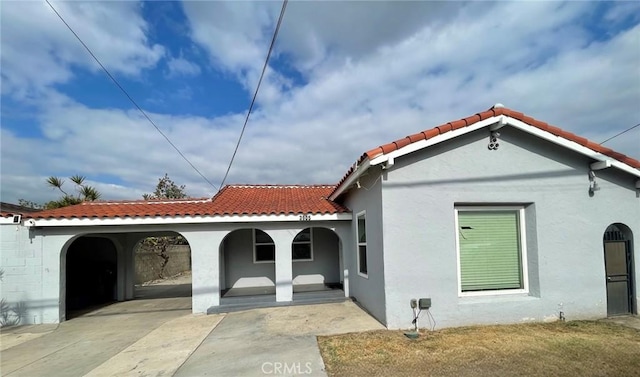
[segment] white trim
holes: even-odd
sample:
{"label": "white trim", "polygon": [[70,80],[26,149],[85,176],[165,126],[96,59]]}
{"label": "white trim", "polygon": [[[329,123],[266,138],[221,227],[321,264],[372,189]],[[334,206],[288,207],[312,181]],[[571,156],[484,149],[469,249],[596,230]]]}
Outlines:
{"label": "white trim", "polygon": [[472,125],[440,134],[428,139],[417,141],[399,149],[390,152],[376,157],[371,160],[370,165],[377,165],[387,161],[389,159],[394,159],[430,146],[452,139],[465,134],[491,125],[501,121],[501,116],[494,116],[478,122]]}
{"label": "white trim", "polygon": [[[299,232],[298,233],[298,234],[304,230],[309,228],[310,236],[310,240],[308,241],[300,241],[296,242],[295,239],[296,236],[294,236],[294,239],[291,244],[292,246],[292,254],[291,258],[293,263],[302,262],[313,262],[314,260],[313,235],[313,227],[308,227]],[[310,248],[310,255],[311,255],[310,259],[294,259],[293,254],[293,245],[295,245],[296,244],[309,244]]]}
{"label": "white trim", "polygon": [[[525,218],[525,206],[497,206],[495,205],[487,206],[480,204],[476,205],[455,206],[454,213],[456,255],[458,290],[458,297],[490,296],[522,294],[529,294],[529,282],[527,256],[527,242]],[[459,230],[459,224],[458,217],[459,211],[467,212],[472,211],[517,211],[519,217],[518,221],[519,225],[521,258],[521,265],[523,285],[523,289],[515,289],[495,290],[479,291],[463,292],[461,286],[461,274]]]}
{"label": "white trim", "polygon": [[488,126],[493,131],[503,127],[509,125],[546,140],[567,148],[584,155],[597,161],[596,163],[603,162],[619,169],[640,178],[640,170],[620,161],[581,145],[575,142],[543,130],[506,115],[500,115],[494,116],[465,127],[438,135],[426,140],[420,140],[388,153],[377,156],[370,160],[366,159],[356,170],[352,172],[338,188],[334,192],[329,199],[334,200],[356,181],[370,167],[390,161],[393,161],[385,168],[390,168],[394,163],[397,158],[416,151],[451,139]]}
{"label": "white trim", "polygon": [[627,164],[614,159],[611,157],[595,151],[563,137],[557,136],[549,132],[510,117],[507,117],[509,124],[519,129],[559,145],[575,151],[599,162],[602,161],[610,161],[610,165],[640,178],[640,170],[633,167]]}
{"label": "white trim", "polygon": [[[357,266],[356,266],[359,277],[360,276],[368,279],[368,271],[369,267],[368,254],[368,246],[366,240],[363,244],[359,240],[359,226],[358,222],[360,217],[363,217],[365,224],[365,236],[367,233],[367,229],[366,210],[358,212],[356,216],[355,226],[356,244],[356,256]],[[367,273],[362,273],[360,270],[360,246],[365,246],[365,252],[367,267]]]}
{"label": "white trim", "polygon": [[370,161],[366,158],[362,163],[362,164],[357,167],[334,191],[328,198],[333,201],[345,191],[347,190],[347,188],[356,183],[360,176],[369,169],[370,165]]}
{"label": "white trim", "polygon": [[[217,216],[173,217],[139,217],[117,218],[82,218],[60,219],[31,219],[24,221],[25,226],[32,227],[79,226],[114,225],[151,225],[174,224],[192,224],[215,223],[247,223],[270,222],[301,222],[300,215],[297,214],[293,215],[239,215]],[[352,220],[352,213],[338,213],[336,214],[310,214],[304,222],[323,221],[337,221]]]}
{"label": "white trim", "polygon": [[611,167],[611,160],[604,160],[606,161],[601,161],[595,162],[590,164],[590,169],[593,170],[602,170]]}
{"label": "white trim", "polygon": [[[252,231],[253,253],[253,263],[256,264],[260,264],[275,263],[276,255],[276,248],[275,243],[269,234],[259,229],[253,227]],[[256,247],[259,245],[273,245],[274,247],[274,259],[270,260],[258,261],[256,257]],[[265,242],[257,243],[256,238],[256,231],[259,230],[267,234],[271,240],[271,242]]]}

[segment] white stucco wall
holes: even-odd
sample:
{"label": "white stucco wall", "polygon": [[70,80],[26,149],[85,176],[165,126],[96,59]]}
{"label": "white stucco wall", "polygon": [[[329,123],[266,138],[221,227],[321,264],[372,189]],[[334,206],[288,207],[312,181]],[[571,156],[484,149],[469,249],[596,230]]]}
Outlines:
{"label": "white stucco wall", "polygon": [[[385,262],[386,324],[391,328],[411,328],[412,313],[409,304],[410,299],[428,297],[432,299],[432,312],[439,327],[478,324],[553,320],[563,311],[567,319],[606,317],[607,313],[603,242],[603,235],[608,225],[619,222],[631,227],[635,238],[635,286],[639,288],[640,258],[640,196],[634,188],[635,178],[611,169],[596,172],[601,189],[590,197],[588,175],[590,160],[579,155],[511,128],[502,128],[498,151],[487,150],[489,130],[482,130],[398,159],[382,181],[382,203]],[[517,204],[526,206],[528,265],[530,294],[475,297],[459,297],[454,209],[456,204]],[[424,317],[419,324],[426,326],[428,321]],[[372,194],[362,191],[362,198]]]}
{"label": "white stucco wall", "polygon": [[[350,251],[344,254],[344,260],[349,263],[350,287],[350,295],[356,299],[363,307],[382,323],[386,323],[386,307],[385,283],[386,273],[384,264],[383,243],[383,236],[384,230],[382,221],[383,215],[381,192],[381,181],[379,171],[373,167],[368,175],[363,176],[360,180],[361,189],[347,193],[344,203],[352,211],[353,217],[351,228],[352,237]],[[365,210],[366,220],[367,242],[367,255],[368,273],[366,278],[358,274],[357,253],[357,215]]]}
{"label": "white stucco wall", "polygon": [[293,279],[291,257],[291,242],[299,231],[312,225],[334,230],[341,238],[349,237],[350,221],[275,222],[262,223],[224,223],[106,226],[94,225],[88,226],[28,228],[20,225],[0,224],[0,269],[5,270],[0,289],[2,295],[9,303],[24,302],[27,308],[22,324],[37,323],[56,323],[65,319],[65,254],[68,247],[77,237],[84,235],[109,238],[115,244],[118,254],[118,300],[132,299],[135,275],[133,249],[141,238],[150,236],[169,235],[178,233],[185,237],[191,247],[192,269],[192,309],[194,313],[204,313],[212,306],[219,305],[220,293],[220,245],[227,234],[235,230],[253,227],[261,229],[268,233],[276,244],[276,263],[270,265],[275,271],[276,297],[278,301],[289,301],[292,297]]}

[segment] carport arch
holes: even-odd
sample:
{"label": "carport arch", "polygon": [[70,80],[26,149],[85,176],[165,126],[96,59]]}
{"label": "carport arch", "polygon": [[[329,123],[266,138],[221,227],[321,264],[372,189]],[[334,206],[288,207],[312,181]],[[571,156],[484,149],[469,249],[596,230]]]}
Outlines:
{"label": "carport arch", "polygon": [[124,300],[124,292],[125,288],[124,277],[124,251],[122,245],[115,239],[107,235],[100,234],[84,233],[72,237],[66,242],[61,250],[60,257],[60,268],[59,317],[61,322],[67,319],[67,306],[68,302],[67,298],[68,288],[67,276],[68,270],[68,265],[67,260],[69,249],[73,246],[75,242],[83,238],[97,238],[108,239],[115,250],[116,264],[116,298],[118,302]]}
{"label": "carport arch", "polygon": [[[188,266],[187,270],[192,270],[191,255],[191,246],[187,238],[179,232],[173,231],[168,231],[155,234],[151,233],[140,235],[133,243],[132,250],[132,266],[134,273],[134,280],[135,284],[140,284],[150,280],[166,278],[181,272],[187,271],[180,267]],[[187,256],[181,255],[170,255],[163,271],[161,271],[162,267],[159,260],[153,261],[149,261],[147,267],[153,271],[146,273],[142,271],[138,263],[145,259],[156,259],[154,258],[144,258],[138,255],[142,246],[144,240],[161,237],[179,237],[184,240],[184,244],[172,245],[167,245],[170,249],[174,249],[175,246],[187,246],[189,251]],[[143,281],[137,281],[138,274],[140,274]],[[157,252],[154,254],[160,258],[164,258]],[[167,250],[171,254],[177,250]],[[179,260],[171,259],[178,256]],[[182,255],[184,250],[178,250]]]}

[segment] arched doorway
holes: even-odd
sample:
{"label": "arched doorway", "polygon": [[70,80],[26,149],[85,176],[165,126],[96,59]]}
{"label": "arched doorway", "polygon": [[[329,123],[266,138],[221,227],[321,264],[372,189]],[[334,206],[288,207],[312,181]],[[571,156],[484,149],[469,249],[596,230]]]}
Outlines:
{"label": "arched doorway", "polygon": [[222,297],[248,296],[274,294],[275,290],[275,245],[273,239],[264,231],[254,228],[247,228],[233,231],[224,238],[220,245],[220,287]]}
{"label": "arched doorway", "polygon": [[606,230],[603,238],[606,276],[607,304],[607,314],[610,316],[630,314],[634,312],[634,295],[633,258],[632,231],[624,224],[616,223],[609,226]]}
{"label": "arched doorway", "polygon": [[321,227],[312,227],[301,230],[294,238],[292,244],[292,262],[293,292],[299,292],[318,291],[336,289],[342,289],[341,265],[340,240],[338,236],[333,230]]}
{"label": "arched doorway", "polygon": [[66,264],[65,277],[66,281],[65,304],[66,320],[81,314],[88,309],[113,302],[117,300],[117,250],[113,242],[107,238],[82,236],[72,242],[66,253]]}

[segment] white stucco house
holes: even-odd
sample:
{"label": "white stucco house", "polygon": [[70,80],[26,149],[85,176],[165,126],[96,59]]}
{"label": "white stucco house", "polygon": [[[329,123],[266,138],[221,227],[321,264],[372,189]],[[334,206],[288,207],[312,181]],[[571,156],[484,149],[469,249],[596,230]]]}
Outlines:
{"label": "white stucco house", "polygon": [[[1,231],[2,297],[11,302],[25,302],[24,323],[51,323],[65,320],[69,288],[70,255],[101,255],[103,265],[111,264],[115,300],[133,299],[133,249],[140,239],[149,236],[181,234],[190,244],[192,256],[192,312],[201,314],[219,306],[224,295],[271,294],[276,302],[291,302],[296,292],[330,286],[351,297],[389,328],[410,328],[412,318],[411,299],[431,298],[431,313],[441,327],[476,324],[553,320],[562,316],[573,319],[637,313],[640,260],[633,248],[640,243],[640,161],[636,160],[497,104],[492,109],[397,140],[364,153],[337,185],[313,186],[228,185],[212,198],[169,201],[92,202],[61,209],[28,214],[3,213]],[[114,257],[104,257],[103,246],[90,247],[92,240],[109,240]]]}

